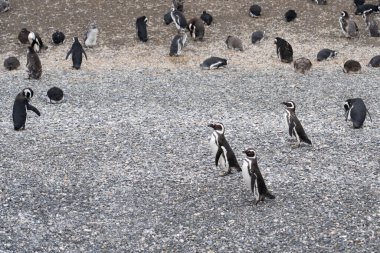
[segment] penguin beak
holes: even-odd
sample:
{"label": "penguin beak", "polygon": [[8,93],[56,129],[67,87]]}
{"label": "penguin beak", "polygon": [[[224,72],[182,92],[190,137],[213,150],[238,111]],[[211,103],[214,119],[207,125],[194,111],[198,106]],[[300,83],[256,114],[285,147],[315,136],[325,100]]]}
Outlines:
{"label": "penguin beak", "polygon": [[214,124],[208,124],[208,127],[214,128]]}

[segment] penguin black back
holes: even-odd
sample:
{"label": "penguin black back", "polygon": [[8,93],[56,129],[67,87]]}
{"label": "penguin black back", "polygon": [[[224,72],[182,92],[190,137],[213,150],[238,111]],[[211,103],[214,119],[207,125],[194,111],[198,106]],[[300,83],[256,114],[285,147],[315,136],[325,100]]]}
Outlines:
{"label": "penguin black back", "polygon": [[338,53],[336,51],[329,49],[325,48],[325,49],[320,50],[317,55],[317,61],[320,61],[327,60],[327,59],[335,57]]}
{"label": "penguin black back", "polygon": [[52,42],[57,45],[60,44],[62,44],[64,42],[65,38],[65,37],[64,33],[57,30],[58,31],[55,31],[52,35]]}
{"label": "penguin black back", "polygon": [[370,61],[367,66],[372,67],[380,67],[380,55],[376,55],[378,56],[374,56]]}
{"label": "penguin black back", "polygon": [[250,7],[250,11],[249,12],[251,17],[257,18],[257,17],[261,16],[261,13],[262,9],[259,5],[255,4]]}
{"label": "penguin black back", "polygon": [[57,87],[52,87],[47,91],[47,95],[50,103],[58,103],[62,102],[64,98],[64,94],[62,90],[63,89],[61,89]]}
{"label": "penguin black back", "polygon": [[37,108],[29,104],[30,99],[33,97],[34,93],[32,89],[30,88],[26,88],[16,96],[13,107],[13,111],[12,115],[14,126],[14,130],[20,130],[25,129],[25,125],[27,113],[27,110],[31,110],[37,114],[40,117],[40,113]]}
{"label": "penguin black back", "polygon": [[140,41],[147,42],[148,40],[147,23],[148,20],[146,16],[142,16],[138,18],[137,17],[136,24],[136,28],[138,37]]}
{"label": "penguin black back", "polygon": [[76,70],[80,69],[82,61],[82,54],[84,54],[87,61],[87,56],[81,44],[78,39],[78,37],[74,37],[74,41],[71,48],[67,54],[66,57],[66,61],[71,53],[72,56],[73,68],[78,69]]}
{"label": "penguin black back", "polygon": [[4,67],[8,70],[13,70],[17,69],[20,65],[20,64],[19,60],[15,57],[11,56],[4,60]]}
{"label": "penguin black back", "polygon": [[163,18],[166,25],[168,25],[173,22],[171,15],[171,11],[169,11],[169,12],[165,14]]}
{"label": "penguin black back", "polygon": [[291,63],[293,60],[293,50],[290,44],[285,40],[281,38],[277,37],[276,36],[275,41],[277,54],[280,60],[285,63]]}
{"label": "penguin black back", "polygon": [[210,26],[213,20],[213,19],[212,15],[208,13],[205,11],[204,10],[200,17],[203,21],[203,22],[209,26]]}
{"label": "penguin black back", "polygon": [[357,129],[362,127],[366,117],[367,112],[372,122],[372,120],[363,100],[360,98],[354,98],[352,99],[347,99],[345,102],[344,106],[346,117],[346,121],[347,121],[349,117],[350,119],[353,123],[353,128]]}
{"label": "penguin black back", "polygon": [[296,19],[297,17],[297,12],[296,14],[295,10],[288,10],[285,14],[285,20],[288,22],[290,22]]}

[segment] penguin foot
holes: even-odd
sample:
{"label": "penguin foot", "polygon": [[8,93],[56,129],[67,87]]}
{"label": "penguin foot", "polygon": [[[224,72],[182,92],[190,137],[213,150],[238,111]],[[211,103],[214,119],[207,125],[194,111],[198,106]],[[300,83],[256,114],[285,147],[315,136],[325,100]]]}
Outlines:
{"label": "penguin foot", "polygon": [[229,171],[225,171],[222,173],[218,175],[221,177],[222,177],[226,176],[230,174],[232,174],[231,170],[227,170]]}

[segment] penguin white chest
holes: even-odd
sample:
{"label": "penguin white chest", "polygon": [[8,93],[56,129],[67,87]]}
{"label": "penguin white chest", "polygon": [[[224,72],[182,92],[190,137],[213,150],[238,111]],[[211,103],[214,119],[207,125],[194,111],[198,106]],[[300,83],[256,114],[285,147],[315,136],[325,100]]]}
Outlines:
{"label": "penguin white chest", "polygon": [[242,170],[243,180],[249,190],[251,190],[251,177],[249,173],[249,170],[250,166],[251,166],[249,161],[245,160],[243,161]]}
{"label": "penguin white chest", "polygon": [[214,131],[210,137],[209,144],[212,152],[215,157],[219,148],[218,139],[218,137],[217,135]]}

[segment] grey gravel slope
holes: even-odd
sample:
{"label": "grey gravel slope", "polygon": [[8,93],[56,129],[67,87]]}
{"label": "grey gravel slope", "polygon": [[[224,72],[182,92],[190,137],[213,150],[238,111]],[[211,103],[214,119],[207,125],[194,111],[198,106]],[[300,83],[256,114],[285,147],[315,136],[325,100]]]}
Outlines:
{"label": "grey gravel slope", "polygon": [[[47,72],[40,81],[26,81],[20,72],[2,74],[0,90],[1,167],[0,249],[4,252],[34,251],[39,252],[108,252],[112,251],[147,252],[338,252],[376,252],[380,243],[379,178],[379,82],[377,70],[368,69],[364,75],[344,75],[341,70],[326,72],[317,70],[304,77],[289,71],[239,71],[231,67],[224,70],[211,72],[196,70],[171,71],[144,69],[133,71],[110,71],[105,74],[87,71]],[[213,120],[223,122],[226,127],[226,136],[241,163],[243,157],[241,150],[251,146],[257,150],[260,168],[269,188],[276,196],[275,200],[252,206],[252,197],[242,184],[241,173],[222,178],[218,177],[208,145],[208,138],[212,131],[206,125]],[[314,145],[297,149],[291,148],[283,121],[284,111],[281,102],[290,99],[296,102],[298,115]],[[31,103],[41,111],[41,118],[29,112],[25,131],[15,132],[12,125],[11,113],[14,96],[24,87],[32,87],[37,95]],[[366,121],[363,129],[355,130],[344,121],[343,102],[350,97],[363,97],[374,122]],[[45,103],[44,95],[51,86],[60,86],[67,95],[67,101],[59,106]]]}

